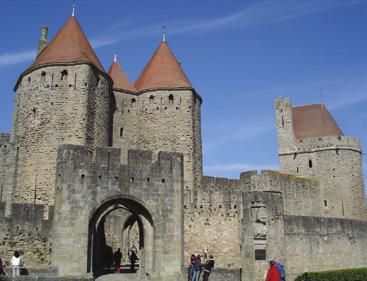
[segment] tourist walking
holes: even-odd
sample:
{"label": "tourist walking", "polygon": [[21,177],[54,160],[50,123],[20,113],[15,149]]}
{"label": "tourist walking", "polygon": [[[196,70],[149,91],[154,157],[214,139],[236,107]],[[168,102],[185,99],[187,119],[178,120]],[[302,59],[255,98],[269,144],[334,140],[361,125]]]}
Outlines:
{"label": "tourist walking", "polygon": [[122,254],[120,248],[118,248],[118,250],[114,253],[113,257],[115,266],[115,273],[118,274],[119,274],[121,270],[121,266]]}
{"label": "tourist walking", "polygon": [[138,258],[135,252],[136,251],[131,251],[130,258],[129,256],[130,262],[130,270],[131,272],[135,272],[135,264],[137,259],[138,261]]}
{"label": "tourist walking", "polygon": [[0,259],[0,275],[5,275],[5,265],[3,263],[1,257]]}
{"label": "tourist walking", "polygon": [[192,281],[199,281],[201,270],[202,265],[201,264],[201,256],[199,255],[194,259],[193,266],[193,272]]}
{"label": "tourist walking", "polygon": [[270,268],[269,266],[268,272],[266,277],[266,281],[280,281],[280,274],[276,266],[276,264],[274,260],[272,260],[269,262]]}
{"label": "tourist walking", "polygon": [[191,281],[194,273],[194,269],[193,267],[195,259],[196,258],[194,254],[192,254],[189,261],[188,268],[188,281]]}
{"label": "tourist walking", "polygon": [[280,275],[280,279],[281,281],[285,281],[286,274],[285,271],[284,266],[282,263],[281,265],[280,258],[276,258],[275,261],[277,269]]}
{"label": "tourist walking", "polygon": [[214,262],[213,255],[209,255],[209,259],[205,262],[204,267],[203,281],[208,281],[208,279],[210,275],[211,271],[214,266]]}
{"label": "tourist walking", "polygon": [[13,277],[20,276],[20,272],[21,258],[19,251],[15,251],[13,256],[12,257],[11,261],[12,269],[12,275]]}

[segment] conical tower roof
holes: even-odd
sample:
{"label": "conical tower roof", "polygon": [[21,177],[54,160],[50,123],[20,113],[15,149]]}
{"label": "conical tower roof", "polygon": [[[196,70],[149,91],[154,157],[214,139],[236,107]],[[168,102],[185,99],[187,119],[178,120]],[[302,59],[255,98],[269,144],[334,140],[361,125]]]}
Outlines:
{"label": "conical tower roof", "polygon": [[114,89],[131,91],[132,92],[136,92],[136,89],[127,76],[115,58],[114,60],[110,67],[108,71],[109,76],[111,77],[114,83],[113,82],[113,87]]}
{"label": "conical tower roof", "polygon": [[58,63],[89,62],[93,63],[98,68],[103,71],[104,70],[92,47],[82,29],[75,16],[71,16],[46,48],[39,54],[31,67],[47,64]]}
{"label": "conical tower roof", "polygon": [[138,78],[135,84],[135,88],[139,90],[155,89],[186,88],[192,88],[191,84],[174,55],[167,43],[168,42],[163,41],[158,48]]}

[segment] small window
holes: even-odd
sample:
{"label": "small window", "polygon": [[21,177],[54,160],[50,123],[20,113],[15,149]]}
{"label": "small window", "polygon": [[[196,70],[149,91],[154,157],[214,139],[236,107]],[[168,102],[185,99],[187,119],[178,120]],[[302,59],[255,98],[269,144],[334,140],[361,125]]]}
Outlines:
{"label": "small window", "polygon": [[36,110],[35,106],[32,110],[33,114],[33,117],[36,117],[37,108]]}
{"label": "small window", "polygon": [[169,97],[169,103],[172,104],[173,104],[174,99],[173,94],[170,94]]}
{"label": "small window", "polygon": [[131,107],[136,101],[136,99],[134,98],[132,99],[131,100]]}
{"label": "small window", "polygon": [[61,80],[65,80],[63,79],[67,78],[68,73],[67,70],[63,69],[65,70],[61,71]]}
{"label": "small window", "polygon": [[309,158],[309,162],[308,165],[309,163],[309,168],[312,168],[313,166],[312,160],[310,159]]}
{"label": "small window", "polygon": [[255,260],[266,260],[266,250],[264,249],[259,249],[255,250]]}
{"label": "small window", "polygon": [[328,204],[327,200],[324,200],[324,207],[327,207],[328,205]]}
{"label": "small window", "polygon": [[152,94],[149,98],[149,102],[152,103],[154,102],[154,97]]}
{"label": "small window", "polygon": [[44,71],[42,71],[41,74],[41,81],[45,81],[46,76],[46,72]]}
{"label": "small window", "polygon": [[284,127],[284,119],[282,115],[282,127]]}
{"label": "small window", "polygon": [[122,128],[120,128],[120,137],[123,137],[123,133],[124,129]]}

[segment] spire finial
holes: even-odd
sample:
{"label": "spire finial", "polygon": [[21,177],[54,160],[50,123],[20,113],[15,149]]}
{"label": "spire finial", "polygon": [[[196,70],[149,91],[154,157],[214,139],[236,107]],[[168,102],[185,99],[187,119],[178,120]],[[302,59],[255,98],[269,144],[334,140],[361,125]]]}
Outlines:
{"label": "spire finial", "polygon": [[76,2],[75,0],[73,2],[72,14],[73,18],[75,16]]}
{"label": "spire finial", "polygon": [[118,53],[114,52],[114,62],[117,62],[117,54]]}
{"label": "spire finial", "polygon": [[163,26],[162,37],[162,42],[166,42],[166,25]]}

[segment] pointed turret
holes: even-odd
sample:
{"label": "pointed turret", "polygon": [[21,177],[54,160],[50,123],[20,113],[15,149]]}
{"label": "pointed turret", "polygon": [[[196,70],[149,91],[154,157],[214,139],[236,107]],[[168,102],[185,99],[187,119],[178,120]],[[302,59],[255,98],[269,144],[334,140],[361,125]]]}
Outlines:
{"label": "pointed turret", "polygon": [[32,67],[48,64],[59,63],[68,63],[89,62],[94,64],[98,68],[104,72],[104,70],[92,47],[78,22],[75,16],[71,16],[49,44],[37,57]]}
{"label": "pointed turret", "polygon": [[153,89],[169,89],[192,88],[192,86],[189,80],[182,69],[179,63],[176,59],[173,53],[169,47],[164,37],[160,45],[140,75],[135,84],[135,88],[140,91],[144,90]]}
{"label": "pointed turret", "polygon": [[115,54],[113,63],[111,65],[108,71],[109,76],[111,77],[114,83],[113,84],[113,89],[115,90],[119,90],[131,92],[136,92],[136,89],[127,76],[121,67],[116,58],[116,54]]}

